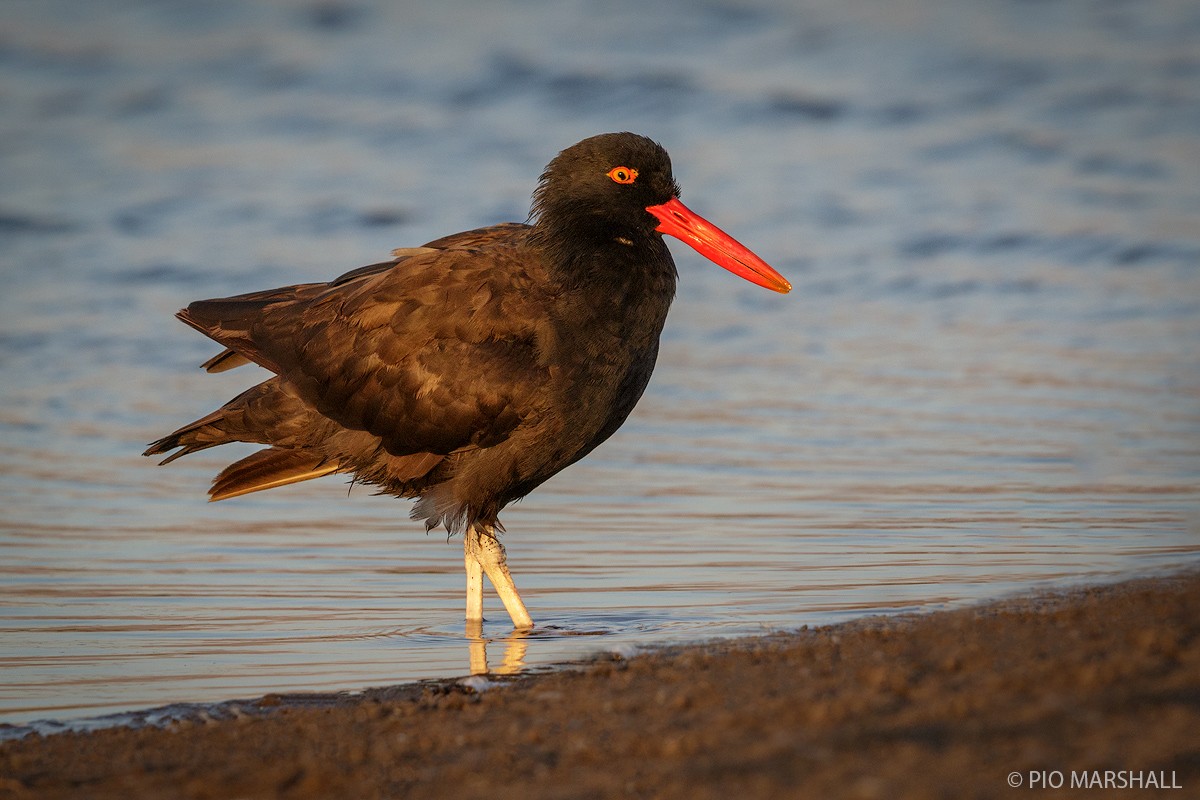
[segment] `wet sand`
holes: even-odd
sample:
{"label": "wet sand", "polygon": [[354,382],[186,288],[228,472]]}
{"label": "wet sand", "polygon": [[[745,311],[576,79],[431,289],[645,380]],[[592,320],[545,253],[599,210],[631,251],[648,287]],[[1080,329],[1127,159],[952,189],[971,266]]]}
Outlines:
{"label": "wet sand", "polygon": [[[572,670],[521,678],[479,692],[458,682],[399,687],[309,704],[283,698],[264,698],[250,715],[216,721],[27,738],[0,745],[0,797],[571,798],[609,797],[752,798],[801,797],[905,798],[1055,796],[1200,796],[1200,573],[1185,574],[994,603],[964,610],[864,620],[790,634],[649,652],[626,659],[611,656]],[[1030,781],[1059,781],[1062,789],[1030,789]]]}

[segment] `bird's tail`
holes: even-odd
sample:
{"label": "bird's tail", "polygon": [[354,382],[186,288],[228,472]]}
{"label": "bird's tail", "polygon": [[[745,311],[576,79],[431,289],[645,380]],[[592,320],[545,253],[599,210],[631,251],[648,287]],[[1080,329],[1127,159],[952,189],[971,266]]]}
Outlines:
{"label": "bird's tail", "polygon": [[222,425],[227,419],[226,406],[149,444],[148,449],[143,452],[144,457],[170,453],[159,465],[165,465],[182,456],[212,447],[240,440]]}
{"label": "bird's tail", "polygon": [[226,467],[215,479],[209,491],[209,501],[216,501],[324,476],[339,471],[338,465],[324,459],[318,454],[309,451],[281,448],[268,448],[256,452]]}
{"label": "bird's tail", "polygon": [[246,391],[215,411],[151,443],[143,455],[149,456],[169,454],[160,464],[166,464],[184,455],[231,442],[258,443],[272,445],[232,464],[218,475],[209,491],[211,500],[218,500],[323,476],[340,470],[341,466],[311,446],[315,429],[313,412],[274,378]]}

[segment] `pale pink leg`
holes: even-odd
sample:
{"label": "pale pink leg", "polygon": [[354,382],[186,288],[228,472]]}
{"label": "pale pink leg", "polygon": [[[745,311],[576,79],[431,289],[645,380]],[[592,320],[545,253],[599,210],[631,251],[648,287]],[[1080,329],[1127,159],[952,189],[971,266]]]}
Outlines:
{"label": "pale pink leg", "polygon": [[[489,526],[471,524],[464,535],[464,552],[467,563],[468,583],[468,620],[474,611],[482,619],[482,595],[481,582],[473,583],[471,560],[486,574],[510,615],[515,628],[524,629],[533,627],[533,622],[516,588],[507,565],[505,549],[496,537],[493,529]],[[478,594],[471,595],[473,585],[481,585]]]}

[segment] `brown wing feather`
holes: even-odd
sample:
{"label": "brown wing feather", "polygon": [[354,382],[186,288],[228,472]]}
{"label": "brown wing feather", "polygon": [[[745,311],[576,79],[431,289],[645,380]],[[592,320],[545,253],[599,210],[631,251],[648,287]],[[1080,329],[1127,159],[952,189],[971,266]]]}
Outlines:
{"label": "brown wing feather", "polygon": [[[525,273],[537,260],[503,246],[480,260],[461,248],[422,253],[405,259],[402,265],[375,273],[364,273],[337,285],[310,285],[194,303],[179,314],[181,320],[277,374],[319,413],[345,427],[375,434],[389,454],[448,453],[468,446],[487,446],[503,440],[522,421],[518,409],[537,412],[537,390],[547,377],[540,363],[537,302],[513,286],[540,284]],[[503,240],[525,228],[513,225],[499,237]]]}
{"label": "brown wing feather", "polygon": [[[429,246],[423,247],[398,247],[391,252],[392,260],[359,267],[335,278],[327,284],[303,284],[244,295],[238,295],[239,299],[247,299],[281,301],[294,300],[305,290],[314,287],[332,287],[354,281],[359,278],[375,275],[391,269],[405,259],[424,253],[432,253],[436,248]],[[244,366],[252,361],[231,348],[226,348],[199,366],[206,372],[217,373]],[[458,236],[445,236],[441,241],[455,241]]]}
{"label": "brown wing feather", "polygon": [[215,479],[209,491],[209,501],[216,501],[319,477],[339,471],[339,466],[323,459],[320,454],[301,450],[269,448],[254,453],[226,467]]}
{"label": "brown wing feather", "polygon": [[203,363],[201,366],[206,372],[213,373],[219,373],[254,362],[230,349],[226,349],[217,355]]}

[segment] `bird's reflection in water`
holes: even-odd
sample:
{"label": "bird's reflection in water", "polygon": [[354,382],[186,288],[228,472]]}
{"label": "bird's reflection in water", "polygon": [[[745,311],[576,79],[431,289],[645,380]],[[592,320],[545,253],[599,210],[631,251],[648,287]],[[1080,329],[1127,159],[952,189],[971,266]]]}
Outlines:
{"label": "bird's reflection in water", "polygon": [[[524,666],[528,642],[529,630],[514,629],[508,636],[501,640],[505,643],[505,647],[502,664],[493,672],[498,675],[509,675],[519,673]],[[466,634],[469,650],[469,667],[471,675],[484,675],[493,673],[488,664],[487,653],[488,640],[483,637],[482,620],[466,620]]]}

